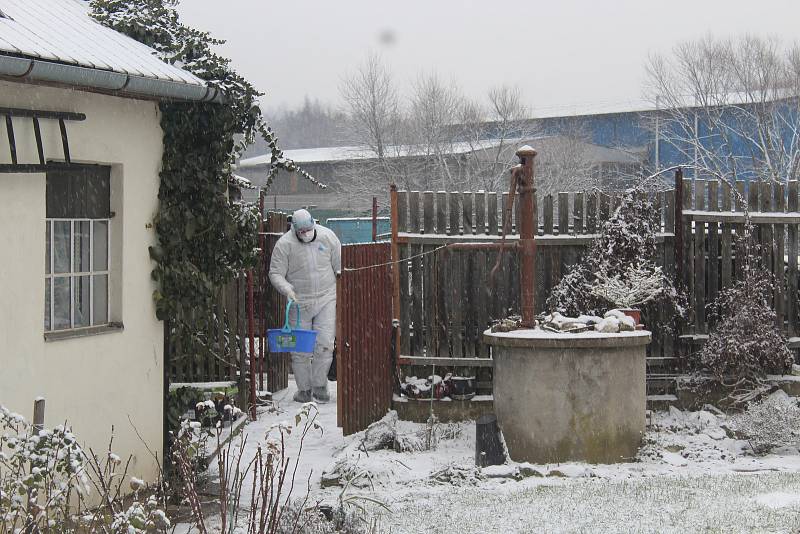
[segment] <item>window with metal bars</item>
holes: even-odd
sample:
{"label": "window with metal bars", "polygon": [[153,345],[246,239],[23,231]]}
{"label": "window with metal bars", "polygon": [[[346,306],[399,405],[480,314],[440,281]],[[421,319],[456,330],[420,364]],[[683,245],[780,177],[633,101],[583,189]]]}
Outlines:
{"label": "window with metal bars", "polygon": [[45,332],[49,332],[105,325],[109,324],[110,252],[111,221],[110,200],[110,167],[82,165],[74,170],[48,172],[46,176],[46,211],[45,298],[44,321]]}

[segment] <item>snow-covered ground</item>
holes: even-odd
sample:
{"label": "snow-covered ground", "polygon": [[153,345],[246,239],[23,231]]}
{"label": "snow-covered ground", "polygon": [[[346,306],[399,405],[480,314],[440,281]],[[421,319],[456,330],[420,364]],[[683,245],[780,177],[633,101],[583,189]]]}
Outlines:
{"label": "snow-covered ground", "polygon": [[[435,450],[399,453],[391,450],[363,450],[364,432],[345,437],[336,425],[335,382],[330,403],[319,405],[318,421],[325,431],[312,431],[305,440],[294,492],[297,497],[305,496],[305,481],[311,480],[311,500],[335,503],[340,495],[364,495],[384,503],[392,512],[373,506],[374,512],[382,514],[380,532],[406,533],[519,532],[653,532],[711,531],[716,532],[797,532],[800,528],[800,455],[797,449],[787,448],[763,457],[750,456],[748,443],[730,437],[725,416],[706,412],[681,412],[675,409],[653,415],[637,462],[611,465],[593,465],[577,463],[545,465],[514,464],[478,470],[474,466],[474,423],[437,426],[438,442]],[[295,388],[292,383],[288,389],[275,394],[275,409],[262,411],[257,421],[245,427],[248,443],[245,454],[251,455],[273,425],[284,420],[292,424],[300,405],[290,400]],[[425,425],[399,421],[396,429],[413,444],[426,441]],[[335,471],[352,480],[345,491],[341,486],[322,488],[319,482],[324,471]],[[288,454],[295,459],[299,446],[297,432],[287,442]]]}

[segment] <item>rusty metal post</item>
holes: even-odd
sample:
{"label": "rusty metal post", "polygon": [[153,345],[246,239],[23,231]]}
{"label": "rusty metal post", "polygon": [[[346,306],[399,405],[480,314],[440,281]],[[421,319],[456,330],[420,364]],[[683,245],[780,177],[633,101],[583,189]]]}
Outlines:
{"label": "rusty metal post", "polygon": [[683,229],[683,169],[679,167],[675,172],[675,190],[674,213],[674,238],[673,242],[674,246],[674,258],[676,266],[676,282],[679,287],[683,287],[684,275],[683,242],[684,242]]}
{"label": "rusty metal post", "polygon": [[[392,280],[392,286],[393,290],[392,299],[392,317],[394,321],[400,321],[400,272],[401,264],[398,263],[399,257],[399,245],[398,241],[399,227],[399,211],[396,184],[391,184],[390,191],[391,242]],[[395,356],[399,361],[400,351],[400,338],[396,339]],[[405,325],[400,324],[399,328],[394,329],[396,336],[399,336],[401,330]]]}
{"label": "rusty metal post", "polygon": [[378,212],[377,197],[373,196],[372,201],[372,242],[377,242],[377,220]]}
{"label": "rusty metal post", "polygon": [[267,268],[265,264],[266,254],[266,237],[264,234],[265,192],[261,191],[259,197],[259,245],[260,249],[258,267],[259,272],[258,277],[259,290],[257,336],[259,340],[258,368],[259,390],[264,391],[265,343],[266,329],[264,317],[265,316],[266,280],[265,272]]}
{"label": "rusty metal post", "polygon": [[536,250],[535,243],[536,225],[534,220],[535,188],[533,163],[537,152],[531,147],[526,145],[517,150],[516,154],[520,161],[521,166],[512,171],[517,173],[517,185],[519,196],[521,221],[519,225],[520,231],[519,247],[521,258],[520,278],[522,322],[523,327],[532,328],[535,324],[535,258]]}
{"label": "rusty metal post", "polygon": [[247,273],[247,323],[249,344],[250,362],[249,374],[250,382],[249,390],[250,410],[251,420],[256,420],[256,387],[257,387],[255,374],[256,370],[256,359],[254,337],[254,316],[253,273],[251,268]]}

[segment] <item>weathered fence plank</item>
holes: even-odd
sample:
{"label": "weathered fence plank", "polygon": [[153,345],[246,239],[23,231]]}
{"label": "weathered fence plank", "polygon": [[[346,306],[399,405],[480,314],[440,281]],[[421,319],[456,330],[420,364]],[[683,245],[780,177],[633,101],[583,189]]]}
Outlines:
{"label": "weathered fence plank", "polygon": [[544,199],[544,207],[543,205],[544,212],[543,229],[544,233],[549,235],[553,234],[553,198],[551,194],[547,194]]}
{"label": "weathered fence plank", "polygon": [[570,210],[569,193],[565,192],[560,192],[558,195],[558,233],[561,235],[565,235],[569,233],[570,223],[569,225],[570,217]]}
{"label": "weathered fence plank", "polygon": [[[775,279],[774,294],[774,306],[776,314],[776,326],[782,331],[784,327],[784,319],[786,307],[784,286],[785,282],[785,265],[784,261],[785,251],[785,227],[783,223],[774,224],[774,240],[773,271]],[[783,184],[773,184],[773,209],[777,212],[786,212],[785,190]]]}
{"label": "weathered fence plank", "polygon": [[474,194],[470,192],[462,192],[462,223],[463,229],[462,233],[465,235],[470,235],[475,234],[475,218],[473,215],[473,198]]}
{"label": "weathered fence plank", "polygon": [[431,234],[435,233],[435,226],[434,211],[435,197],[433,191],[425,191],[423,194],[423,233],[427,234]]}
{"label": "weathered fence plank", "polygon": [[497,193],[493,192],[487,193],[487,228],[486,233],[490,235],[499,235],[500,231],[498,224],[497,203]]}
{"label": "weathered fence plank", "polygon": [[[707,296],[708,302],[713,302],[716,300],[719,288],[719,225],[715,222],[708,222],[708,263],[707,267],[708,277],[708,285]],[[719,211],[719,184],[717,180],[708,181],[708,211],[716,212]]]}
{"label": "weathered fence plank", "polygon": [[440,234],[448,234],[447,229],[447,193],[443,191],[436,192],[436,224],[435,233]]}
{"label": "weathered fence plank", "polygon": [[420,222],[420,195],[419,191],[412,191],[408,193],[409,222],[409,231],[415,233],[420,233],[422,230]]}
{"label": "weathered fence plank", "polygon": [[[722,222],[721,227],[721,287],[726,288],[730,287],[732,279],[732,224]],[[721,210],[727,213],[731,212],[732,207],[731,194],[731,186],[727,181],[723,180],[720,185],[721,195]]]}
{"label": "weathered fence plank", "polygon": [[461,194],[458,192],[449,192],[449,226],[448,235],[461,235]]}
{"label": "weathered fence plank", "polygon": [[586,226],[589,234],[595,234],[598,228],[597,213],[597,204],[598,192],[588,192],[586,195],[586,219],[587,223]]}
{"label": "weathered fence plank", "polygon": [[398,217],[398,232],[409,232],[408,220],[408,192],[402,191],[398,191],[397,195]]}
{"label": "weathered fence plank", "polygon": [[[706,242],[705,223],[698,221],[694,221],[694,260],[695,265],[694,294],[695,328],[697,332],[702,333],[706,331],[705,316],[705,310],[704,306],[706,294],[705,271]],[[705,207],[705,197],[706,193],[705,180],[696,179],[695,182],[695,210],[702,211]]]}
{"label": "weathered fence plank", "polygon": [[[788,269],[787,302],[788,330],[790,336],[798,336],[798,228],[800,225],[794,223],[788,225]],[[798,212],[798,181],[793,180],[788,182],[788,201],[787,206],[789,212]]]}
{"label": "weathered fence plank", "polygon": [[585,193],[581,192],[574,193],[574,213],[573,222],[574,234],[577,235],[584,233],[584,205]]}
{"label": "weathered fence plank", "polygon": [[[740,180],[735,183],[735,203],[736,211],[744,211],[749,208],[749,204],[746,189],[746,183]],[[741,280],[743,275],[742,263],[742,252],[737,245],[734,248],[734,253],[736,257],[734,264],[735,280]],[[733,227],[734,232],[738,239],[744,234],[744,224],[734,224]]]}
{"label": "weathered fence plank", "polygon": [[484,234],[487,232],[486,223],[486,192],[480,191],[475,194],[474,200],[475,218],[475,234]]}

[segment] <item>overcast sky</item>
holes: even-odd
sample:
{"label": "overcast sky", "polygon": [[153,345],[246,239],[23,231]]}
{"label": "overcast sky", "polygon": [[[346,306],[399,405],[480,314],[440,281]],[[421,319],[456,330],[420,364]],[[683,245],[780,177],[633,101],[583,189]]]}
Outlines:
{"label": "overcast sky", "polygon": [[677,41],[712,35],[727,36],[748,32],[793,42],[800,38],[800,0],[672,0],[668,2],[647,0],[485,0],[481,1],[405,0],[389,2],[382,0],[183,0],[180,9],[185,22],[228,41],[221,51],[232,59],[234,67],[266,94],[264,104],[267,109],[283,105],[297,106],[305,96],[335,105],[339,103],[338,86],[344,73],[355,68],[371,50],[381,53],[402,87],[406,87],[422,72],[436,71],[446,80],[454,80],[468,96],[481,98],[491,85],[518,84],[534,114],[574,106],[613,104],[641,100],[645,61],[649,52],[668,52]]}

